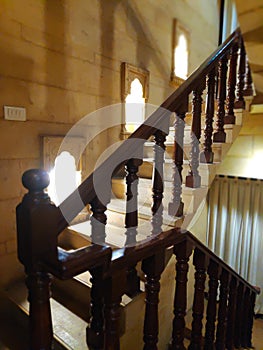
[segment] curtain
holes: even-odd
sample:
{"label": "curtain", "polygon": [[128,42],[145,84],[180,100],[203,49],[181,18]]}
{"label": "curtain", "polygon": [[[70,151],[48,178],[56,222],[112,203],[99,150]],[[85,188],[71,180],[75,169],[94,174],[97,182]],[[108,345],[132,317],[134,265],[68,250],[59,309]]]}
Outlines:
{"label": "curtain", "polygon": [[211,250],[213,251],[245,279],[253,285],[261,288],[261,292],[256,301],[255,313],[263,314],[263,261],[262,257],[263,251],[263,180],[258,180],[223,177],[216,177],[208,195],[208,212],[207,235],[207,243]]}

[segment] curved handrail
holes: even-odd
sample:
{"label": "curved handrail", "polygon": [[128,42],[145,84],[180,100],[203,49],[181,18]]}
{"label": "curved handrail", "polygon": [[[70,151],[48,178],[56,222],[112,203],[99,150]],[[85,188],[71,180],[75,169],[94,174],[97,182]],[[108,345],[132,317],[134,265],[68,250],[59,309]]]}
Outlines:
{"label": "curved handrail", "polygon": [[[99,177],[103,174],[108,171],[112,164],[118,164],[114,160],[136,158],[136,152],[150,136],[152,136],[157,129],[160,128],[165,119],[169,119],[171,112],[174,112],[179,109],[183,102],[200,82],[200,77],[205,77],[215,66],[218,62],[230,49],[232,45],[240,36],[240,29],[238,28],[235,32],[208,57],[200,67],[196,69],[184,83],[162,103],[158,109],[148,117],[146,121],[142,124],[132,133],[128,139],[129,141],[125,140],[98,168],[81,183],[79,187],[60,204],[59,208],[61,212],[58,221],[58,234],[64,230],[69,225],[68,222],[74,219],[79,212],[97,196],[93,185],[93,179]],[[141,139],[143,143],[137,141]],[[64,218],[66,213],[67,220]],[[123,163],[119,165],[121,167]]]}

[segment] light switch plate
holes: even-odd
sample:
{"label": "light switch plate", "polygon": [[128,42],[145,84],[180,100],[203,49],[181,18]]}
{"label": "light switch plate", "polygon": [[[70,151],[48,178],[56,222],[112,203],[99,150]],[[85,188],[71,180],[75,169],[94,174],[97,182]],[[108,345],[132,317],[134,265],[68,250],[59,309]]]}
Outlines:
{"label": "light switch plate", "polygon": [[4,119],[8,120],[21,121],[26,121],[26,109],[22,107],[4,106]]}

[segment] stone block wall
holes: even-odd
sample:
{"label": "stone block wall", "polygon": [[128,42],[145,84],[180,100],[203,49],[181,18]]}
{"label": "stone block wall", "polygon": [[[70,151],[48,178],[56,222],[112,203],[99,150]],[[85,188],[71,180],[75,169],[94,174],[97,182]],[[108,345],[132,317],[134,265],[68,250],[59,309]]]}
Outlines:
{"label": "stone block wall", "polygon": [[[172,53],[172,18],[178,18],[189,30],[191,38],[190,55],[190,71],[194,70],[217,46],[218,28],[218,14],[217,1],[205,0],[194,1],[190,0],[142,0],[125,1],[111,0],[1,0],[0,5],[0,217],[0,283],[4,286],[22,274],[22,268],[16,258],[15,206],[20,202],[24,191],[21,184],[21,175],[26,169],[41,166],[41,135],[65,135],[72,125],[87,114],[104,106],[120,102],[120,66],[122,61],[150,70],[150,93],[149,102],[158,105],[173,91],[169,84]],[[119,127],[108,132],[108,136],[90,147],[93,153],[89,160],[90,167],[102,150],[111,143],[119,139]],[[5,105],[26,107],[27,121],[23,122],[4,120],[3,109]]]}

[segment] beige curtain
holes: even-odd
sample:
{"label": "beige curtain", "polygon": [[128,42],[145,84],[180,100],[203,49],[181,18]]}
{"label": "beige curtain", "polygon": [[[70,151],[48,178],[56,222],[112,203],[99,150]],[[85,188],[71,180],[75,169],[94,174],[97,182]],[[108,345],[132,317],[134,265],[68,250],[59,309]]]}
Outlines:
{"label": "beige curtain", "polygon": [[263,314],[263,241],[262,237],[263,233],[263,180],[244,179],[224,177],[217,177],[214,182],[209,192],[208,199],[208,211],[207,242],[209,247],[219,256],[249,282],[253,285],[260,287],[262,292],[257,298],[255,312]]}

